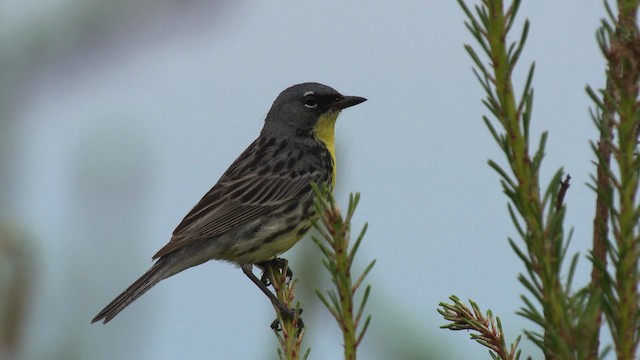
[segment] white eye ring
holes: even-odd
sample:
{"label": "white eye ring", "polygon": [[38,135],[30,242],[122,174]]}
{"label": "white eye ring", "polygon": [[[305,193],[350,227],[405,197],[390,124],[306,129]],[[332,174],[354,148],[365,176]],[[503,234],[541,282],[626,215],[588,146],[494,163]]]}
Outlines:
{"label": "white eye ring", "polygon": [[318,106],[317,101],[315,97],[315,93],[312,91],[308,91],[303,94],[303,98],[302,100],[305,107],[310,108],[315,108]]}

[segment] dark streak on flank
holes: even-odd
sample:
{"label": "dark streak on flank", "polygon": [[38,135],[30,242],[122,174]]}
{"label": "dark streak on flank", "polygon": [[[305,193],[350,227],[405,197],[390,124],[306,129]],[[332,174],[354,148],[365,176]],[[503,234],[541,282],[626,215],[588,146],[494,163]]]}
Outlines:
{"label": "dark streak on flank", "polygon": [[274,241],[279,237],[292,231],[296,228],[297,224],[293,224],[284,229],[273,234],[272,234],[263,240],[264,243],[270,243]]}
{"label": "dark streak on flank", "polygon": [[284,167],[284,161],[278,161],[275,165],[273,169],[273,172],[276,173],[280,173],[280,172]]}
{"label": "dark streak on flank", "polygon": [[297,233],[297,236],[300,237],[304,236],[306,234],[310,227],[309,226],[305,226],[301,228],[300,228]]}
{"label": "dark streak on flank", "polygon": [[290,157],[288,162],[287,163],[286,168],[287,170],[291,170],[296,163],[297,162],[295,158],[291,157]]}
{"label": "dark streak on flank", "polygon": [[288,143],[286,139],[285,139],[281,141],[279,146],[277,150],[277,152],[281,152],[282,151],[287,147]]}

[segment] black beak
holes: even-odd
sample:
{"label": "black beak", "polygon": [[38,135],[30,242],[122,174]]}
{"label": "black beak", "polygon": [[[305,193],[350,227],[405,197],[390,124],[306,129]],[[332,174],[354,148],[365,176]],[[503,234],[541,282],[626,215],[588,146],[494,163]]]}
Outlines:
{"label": "black beak", "polygon": [[345,96],[333,103],[331,106],[340,110],[359,104],[367,100],[366,98],[357,96]]}

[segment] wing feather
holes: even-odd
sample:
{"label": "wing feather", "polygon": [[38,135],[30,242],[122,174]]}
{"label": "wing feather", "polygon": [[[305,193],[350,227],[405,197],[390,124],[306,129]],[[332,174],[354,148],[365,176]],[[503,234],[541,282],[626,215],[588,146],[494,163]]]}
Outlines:
{"label": "wing feather", "polygon": [[[207,193],[185,217],[175,230],[170,241],[154,255],[153,259],[159,258],[202,239],[211,239],[243,224],[247,224],[289,202],[297,199],[310,191],[310,183],[322,180],[320,171],[297,171],[293,177],[290,173],[273,174],[268,171],[263,173],[254,169],[249,173],[243,174],[237,171],[238,166],[234,163],[230,169],[234,169],[233,176],[228,176],[230,172],[225,173],[218,183]],[[244,153],[236,162],[244,157]]]}

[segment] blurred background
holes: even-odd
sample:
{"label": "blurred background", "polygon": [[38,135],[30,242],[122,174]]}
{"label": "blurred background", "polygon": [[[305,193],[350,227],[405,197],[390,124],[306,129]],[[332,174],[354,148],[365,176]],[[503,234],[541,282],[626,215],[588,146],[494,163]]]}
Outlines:
{"label": "blurred background", "polygon": [[[344,112],[337,125],[338,171],[336,198],[345,207],[350,191],[363,193],[353,226],[371,225],[360,250],[356,271],[378,259],[368,279],[373,286],[368,309],[374,318],[360,350],[362,359],[455,359],[488,358],[486,350],[468,339],[468,333],[453,333],[438,329],[444,322],[435,309],[452,294],[472,299],[500,316],[510,342],[530,323],[516,315],[524,291],[515,278],[523,268],[505,239],[515,235],[496,174],[486,165],[487,159],[504,160],[481,120],[483,93],[473,74],[462,43],[473,43],[463,24],[463,13],[454,1],[363,2],[283,2],[143,0],[5,0],[0,3],[0,320],[3,328],[0,359],[277,359],[275,338],[268,326],[275,316],[267,300],[240,270],[226,263],[210,262],[163,281],[107,325],[89,323],[94,314],[151,266],[150,256],[167,242],[174,227],[238,155],[257,136],[270,105],[280,91],[298,82],[319,81],[347,94],[367,97],[370,101]],[[545,181],[561,165],[573,178],[565,200],[568,205],[567,225],[576,227],[571,250],[583,253],[576,280],[578,286],[588,281],[590,267],[584,256],[590,244],[594,195],[585,185],[593,169],[588,141],[597,134],[589,116],[585,85],[603,86],[604,64],[593,36],[605,11],[600,1],[569,0],[565,1],[524,1],[520,14],[533,22],[517,76],[520,87],[529,62],[536,61],[533,133],[551,131],[543,174]],[[340,359],[342,350],[339,329],[312,292],[330,287],[314,244],[307,238],[286,255],[300,281],[297,289],[303,303],[310,359]],[[524,353],[539,359],[540,353],[524,340]]]}

